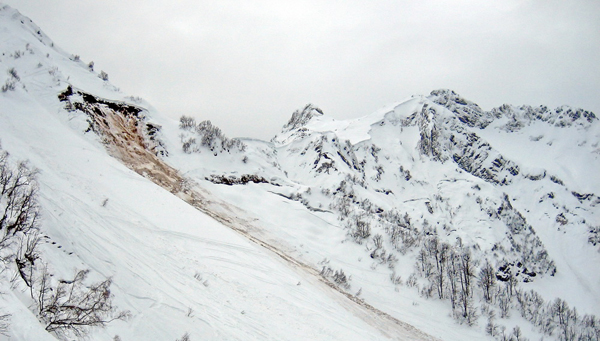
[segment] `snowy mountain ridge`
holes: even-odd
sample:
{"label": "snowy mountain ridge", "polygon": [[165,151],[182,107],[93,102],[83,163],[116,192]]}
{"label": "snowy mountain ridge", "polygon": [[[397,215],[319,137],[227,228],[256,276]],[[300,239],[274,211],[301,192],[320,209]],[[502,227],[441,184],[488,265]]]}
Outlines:
{"label": "snowy mountain ridge", "polygon": [[[114,311],[126,311],[128,318],[84,331],[93,339],[175,339],[186,333],[192,339],[412,339],[416,340],[545,339],[599,339],[600,274],[596,271],[600,262],[599,181],[594,171],[600,167],[600,125],[594,113],[565,106],[555,109],[506,105],[487,111],[450,90],[435,90],[428,96],[414,96],[356,120],[336,121],[312,104],[300,109],[271,141],[229,138],[209,122],[183,116],[178,123],[163,116],[140,98],[126,97],[108,82],[108,75],[57,48],[30,20],[4,5],[0,17],[3,40],[0,64],[6,71],[0,113],[0,146],[11,154],[7,165],[26,159],[41,172],[37,177],[41,210],[39,259],[27,262],[18,254],[6,257],[0,305],[6,335],[12,339],[47,339],[73,337],[73,330],[54,329],[31,294],[41,284],[37,271],[45,264],[57,286],[79,269],[90,269],[87,287],[109,277]],[[10,253],[20,243],[16,240],[1,250]],[[32,274],[18,275],[20,261]]]}
{"label": "snowy mountain ridge", "polygon": [[[431,260],[424,259],[426,254],[432,255],[430,242],[457,248],[479,261],[475,268],[485,264],[494,264],[497,281],[531,283],[561,276],[561,269],[575,270],[582,254],[568,261],[573,249],[554,259],[560,234],[568,233],[583,243],[581,251],[593,259],[597,259],[598,229],[597,206],[600,202],[593,170],[598,166],[599,123],[594,113],[564,106],[551,111],[545,108],[504,106],[487,112],[449,90],[437,90],[426,96],[417,96],[359,119],[339,122],[327,117],[310,105],[294,113],[291,120],[267,147],[262,141],[255,150],[252,141],[246,141],[246,152],[239,154],[226,152],[209,155],[200,150],[190,154],[201,164],[211,163],[210,167],[196,167],[181,163],[193,178],[228,185],[241,183],[213,181],[218,177],[251,174],[264,180],[260,186],[277,185],[265,190],[300,203],[309,211],[345,232],[337,235],[340,241],[365,245],[367,257],[377,260],[368,267],[372,270],[386,264],[393,283],[402,283],[406,279],[426,297],[432,296],[437,282],[439,299],[459,300],[446,292],[446,286],[428,272]],[[525,160],[506,141],[509,133],[533,151],[542,149],[545,155]],[[554,292],[548,296],[569,295],[573,299],[584,291],[590,291],[599,278],[594,272],[584,286],[567,293]],[[416,264],[400,270],[396,265],[412,257]],[[231,201],[241,190],[222,189]],[[335,268],[323,266],[324,273],[338,278]],[[581,277],[588,271],[583,268],[565,276]],[[416,270],[419,266],[426,283],[419,282]],[[260,210],[257,206],[246,202],[249,211]],[[348,256],[338,257],[339,262],[348,264]],[[243,190],[257,196],[260,190]],[[569,158],[569,169],[560,161]],[[299,237],[285,236],[290,243]],[[323,248],[318,244],[313,246],[313,251]],[[463,309],[462,315],[468,319],[467,309]],[[312,264],[322,264],[316,259],[312,259]],[[590,304],[588,312],[596,311]],[[348,284],[341,279],[341,287]],[[490,316],[488,324],[494,325]]]}

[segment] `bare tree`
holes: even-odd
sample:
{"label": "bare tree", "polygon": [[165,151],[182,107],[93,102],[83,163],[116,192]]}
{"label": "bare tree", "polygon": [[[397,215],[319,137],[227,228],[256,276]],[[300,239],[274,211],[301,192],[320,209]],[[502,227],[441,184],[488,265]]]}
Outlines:
{"label": "bare tree", "polygon": [[383,238],[381,234],[377,234],[373,236],[373,241],[374,245],[377,250],[381,249],[383,246]]}
{"label": "bare tree", "polygon": [[350,220],[348,224],[350,228],[350,234],[359,245],[364,239],[368,238],[371,234],[371,228],[369,223],[357,217],[351,222]]}
{"label": "bare tree", "polygon": [[350,288],[349,280],[351,280],[346,275],[342,269],[338,270],[340,271],[336,270],[333,276],[333,279],[335,283],[342,287],[346,289]]}
{"label": "bare tree", "polygon": [[30,282],[25,274],[25,269],[28,264],[32,264],[38,256],[35,249],[38,243],[37,232],[37,225],[39,217],[39,208],[37,200],[37,184],[36,180],[37,170],[30,168],[26,162],[21,162],[14,166],[10,161],[8,152],[4,151],[0,145],[0,259],[6,265],[15,261],[20,274],[29,287]]}
{"label": "bare tree", "polygon": [[[29,288],[30,294],[37,306],[39,318],[46,323],[46,330],[60,334],[71,332],[77,336],[85,335],[88,327],[101,326],[116,319],[128,318],[129,312],[115,312],[112,303],[112,295],[110,291],[111,278],[88,286],[84,282],[90,270],[79,271],[72,280],[53,281],[44,264],[38,264],[39,255],[37,248],[39,242],[38,223],[40,209],[37,201],[38,189],[36,178],[38,171],[23,161],[14,166],[10,162],[8,153],[2,150],[0,145],[0,259],[4,265],[11,264],[16,266],[16,279],[19,275]],[[0,334],[7,325],[8,315],[0,315]]]}
{"label": "bare tree", "polygon": [[506,289],[499,288],[496,294],[496,301],[500,310],[500,317],[503,318],[509,317],[509,312],[511,305],[511,297],[508,293],[508,289],[504,288]]}
{"label": "bare tree", "polygon": [[587,341],[595,341],[600,340],[600,320],[596,316],[585,314],[581,320],[582,328],[581,335],[581,339]]}
{"label": "bare tree", "polygon": [[179,128],[181,129],[188,130],[196,127],[196,122],[194,118],[192,117],[183,115],[183,116],[180,117],[180,121]]}
{"label": "bare tree", "polygon": [[446,269],[450,252],[450,245],[444,242],[440,242],[438,236],[433,236],[435,237],[429,239],[425,244],[426,249],[432,259],[434,264],[432,276],[433,276],[433,281],[437,291],[439,298],[442,299],[445,297],[445,283]]}
{"label": "bare tree", "polygon": [[20,244],[15,256],[15,262],[19,274],[27,286],[31,288],[33,280],[33,274],[35,261],[39,259],[39,254],[37,248],[40,240],[38,231],[36,230],[25,235],[20,240]]}
{"label": "bare tree", "polygon": [[512,331],[511,335],[511,339],[517,341],[527,341],[528,339],[524,337],[519,326],[515,326]]}
{"label": "bare tree", "polygon": [[496,285],[496,281],[495,272],[493,268],[487,259],[481,268],[478,277],[478,283],[483,292],[484,299],[487,303],[491,303],[493,291]]}
{"label": "bare tree", "polygon": [[475,265],[470,252],[467,248],[459,254],[459,280],[460,286],[459,299],[462,311],[462,316],[466,321],[470,325],[474,323],[476,318],[476,311],[473,307],[472,282],[471,280],[474,276],[474,271]]}
{"label": "bare tree", "polygon": [[417,260],[416,267],[419,272],[425,277],[429,277],[431,273],[432,269],[432,265],[429,261],[428,254],[425,248],[422,248],[417,255]]}
{"label": "bare tree", "polygon": [[579,316],[576,309],[571,310],[568,305],[567,302],[559,298],[556,298],[551,307],[553,316],[556,320],[558,327],[561,332],[559,336],[561,340],[568,341],[575,340],[575,334],[576,336],[575,327],[579,318]]}
{"label": "bare tree", "polygon": [[112,321],[119,319],[123,320],[129,317],[129,312],[125,311],[116,313],[112,305],[112,294],[109,289],[112,282],[110,278],[86,287],[84,282],[89,273],[89,269],[78,271],[72,280],[59,280],[56,287],[52,287],[50,277],[45,266],[36,286],[38,307],[38,314],[45,323],[47,331],[62,334],[70,332],[79,337],[87,334],[89,327],[103,326]]}
{"label": "bare tree", "polygon": [[0,243],[4,243],[18,232],[26,233],[30,230],[36,228],[39,216],[39,207],[37,201],[37,185],[36,178],[38,171],[29,167],[26,162],[20,162],[15,170],[11,167],[8,161],[8,153],[0,151],[0,233],[2,233]]}
{"label": "bare tree", "polygon": [[457,307],[456,307],[458,296],[458,285],[457,280],[459,276],[459,267],[460,267],[457,253],[451,250],[446,271],[447,276],[448,280],[448,292],[452,307],[452,311],[455,312]]}

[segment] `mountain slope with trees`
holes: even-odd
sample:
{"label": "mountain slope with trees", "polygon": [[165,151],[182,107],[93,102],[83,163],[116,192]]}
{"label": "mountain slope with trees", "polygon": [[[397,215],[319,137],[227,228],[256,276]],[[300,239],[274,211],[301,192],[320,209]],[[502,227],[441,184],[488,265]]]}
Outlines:
{"label": "mountain slope with trees", "polygon": [[437,90],[426,96],[414,96],[356,120],[336,121],[311,104],[293,113],[279,134],[269,141],[228,137],[209,121],[183,117],[178,121],[165,117],[140,98],[123,95],[94,64],[62,51],[32,22],[12,8],[0,5],[0,26],[5,35],[0,63],[4,78],[0,96],[1,256],[0,332],[11,339],[178,339],[245,340],[284,339],[539,340],[599,340],[600,273],[596,270],[600,264],[600,183],[594,171],[600,168],[600,123],[592,112],[565,106],[557,108],[506,105],[486,111],[450,90]]}

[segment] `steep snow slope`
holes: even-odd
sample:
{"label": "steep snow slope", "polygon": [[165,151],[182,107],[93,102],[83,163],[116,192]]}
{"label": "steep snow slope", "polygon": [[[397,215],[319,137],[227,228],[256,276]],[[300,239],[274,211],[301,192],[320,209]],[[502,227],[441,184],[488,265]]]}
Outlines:
{"label": "steep snow slope", "polygon": [[[112,292],[116,308],[132,312],[129,321],[114,321],[105,329],[91,329],[91,339],[111,339],[117,334],[124,340],[173,340],[189,331],[192,339],[229,340],[383,339],[430,339],[426,335],[374,312],[352,301],[306,270],[290,263],[273,252],[252,242],[130,169],[107,153],[137,148],[131,144],[119,149],[91,131],[89,117],[79,111],[67,111],[57,96],[70,85],[104,99],[109,103],[121,103],[126,99],[109,83],[102,80],[82,62],[58,49],[30,20],[8,7],[2,5],[0,13],[2,47],[1,68],[8,87],[0,95],[0,137],[3,149],[9,151],[13,161],[26,160],[39,169],[40,203],[43,209],[41,259],[46,262],[55,280],[72,277],[75,269],[90,269],[93,282],[108,277],[113,277]],[[16,280],[10,283],[14,270],[9,267],[3,274],[1,305],[2,313],[12,314],[8,336],[12,339],[53,339],[53,335],[46,333],[32,312],[35,307],[24,284]],[[146,103],[129,100],[133,106],[144,105],[143,115],[156,115]],[[124,162],[141,160],[134,156],[115,155]],[[128,141],[119,129],[113,141]],[[134,170],[144,174],[143,164]],[[227,204],[221,204],[220,209],[228,210]]]}

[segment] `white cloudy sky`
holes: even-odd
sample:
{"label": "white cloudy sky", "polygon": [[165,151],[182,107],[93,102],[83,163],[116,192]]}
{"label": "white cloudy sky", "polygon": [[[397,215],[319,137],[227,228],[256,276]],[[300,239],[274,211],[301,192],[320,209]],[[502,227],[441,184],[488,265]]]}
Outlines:
{"label": "white cloudy sky", "polygon": [[288,119],[292,112],[307,103],[313,103],[335,118],[350,118],[365,115],[385,105],[416,94],[428,94],[432,89],[449,88],[487,109],[506,103],[556,106],[567,104],[591,110],[600,115],[600,0],[362,0],[307,0],[208,1],[122,0],[0,0],[18,9],[37,23],[59,46],[87,61],[95,60],[97,70],[106,70],[111,81],[127,94],[144,97],[162,112],[175,117],[185,114],[213,121],[229,136],[246,136],[270,139]]}

